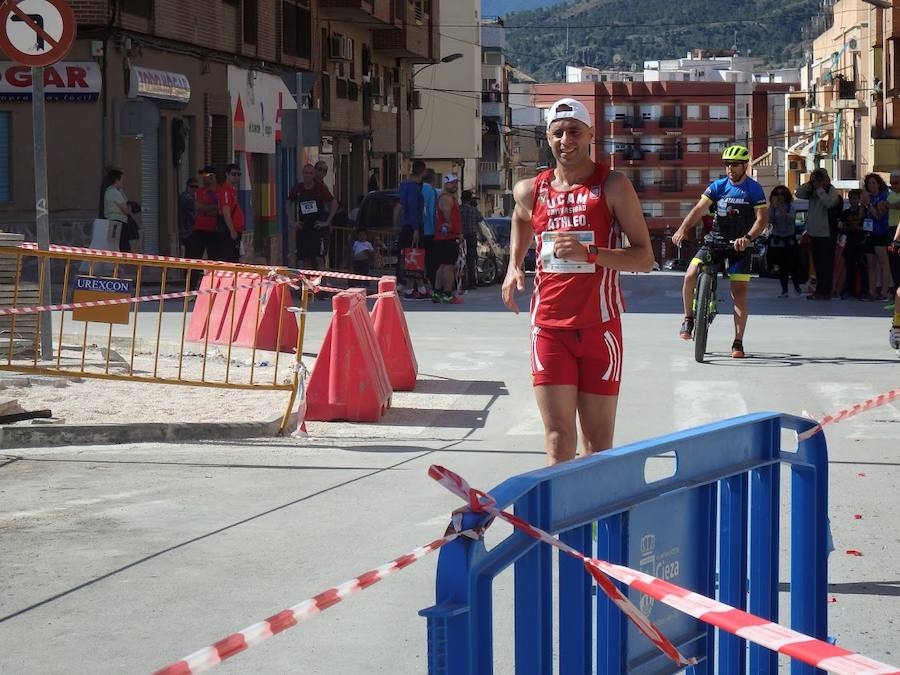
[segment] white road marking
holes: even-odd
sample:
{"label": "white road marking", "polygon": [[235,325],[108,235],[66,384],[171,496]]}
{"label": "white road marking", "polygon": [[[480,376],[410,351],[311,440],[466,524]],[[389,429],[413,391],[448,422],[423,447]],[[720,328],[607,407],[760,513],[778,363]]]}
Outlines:
{"label": "white road marking", "polygon": [[85,506],[90,506],[107,502],[125,500],[141,495],[156,492],[156,490],[143,489],[145,490],[140,490],[115,493],[95,498],[68,500],[62,503],[42,509],[38,509],[26,511],[19,511],[7,513],[2,515],[2,520],[11,520],[15,518],[39,516],[63,512],[75,508]]}

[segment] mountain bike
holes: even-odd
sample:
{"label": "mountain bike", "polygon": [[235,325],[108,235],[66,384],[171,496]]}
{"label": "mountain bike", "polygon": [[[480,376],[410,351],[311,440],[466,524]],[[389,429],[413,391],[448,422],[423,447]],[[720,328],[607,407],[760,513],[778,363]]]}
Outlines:
{"label": "mountain bike", "polygon": [[701,261],[698,280],[694,293],[693,305],[694,327],[693,339],[695,360],[700,364],[704,361],[709,327],[717,314],[717,281],[719,274],[726,275],[724,264],[728,253],[735,254],[733,242],[712,231],[703,239],[703,245],[695,257]]}

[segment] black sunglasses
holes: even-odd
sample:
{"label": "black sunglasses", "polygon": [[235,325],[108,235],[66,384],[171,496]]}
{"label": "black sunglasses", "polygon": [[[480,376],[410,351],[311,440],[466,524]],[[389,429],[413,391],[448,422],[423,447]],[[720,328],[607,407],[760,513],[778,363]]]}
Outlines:
{"label": "black sunglasses", "polygon": [[231,171],[229,175],[234,176],[241,176],[242,174],[241,172],[237,171]]}

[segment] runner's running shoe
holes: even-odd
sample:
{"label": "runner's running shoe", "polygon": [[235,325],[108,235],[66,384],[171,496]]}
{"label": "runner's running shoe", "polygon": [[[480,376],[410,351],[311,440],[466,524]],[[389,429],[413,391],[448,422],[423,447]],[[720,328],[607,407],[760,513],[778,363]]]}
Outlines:
{"label": "runner's running shoe", "polygon": [[691,340],[693,335],[694,323],[693,318],[688,318],[686,317],[683,322],[680,331],[679,335],[681,339],[686,340]]}
{"label": "runner's running shoe", "polygon": [[745,354],[742,342],[743,341],[735,339],[732,345],[731,357],[736,359],[745,358]]}
{"label": "runner's running shoe", "polygon": [[464,304],[464,301],[462,297],[458,296],[453,296],[451,300],[449,300],[449,304],[459,305],[460,304]]}

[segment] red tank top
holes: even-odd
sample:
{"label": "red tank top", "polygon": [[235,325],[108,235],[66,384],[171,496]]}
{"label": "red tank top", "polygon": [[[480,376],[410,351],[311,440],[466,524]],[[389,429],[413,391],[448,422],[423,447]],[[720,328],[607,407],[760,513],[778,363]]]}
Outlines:
{"label": "red tank top", "polygon": [[447,193],[443,194],[447,194],[452,205],[451,210],[451,220],[448,222],[440,206],[440,198],[444,195],[439,195],[436,203],[435,218],[435,229],[434,236],[435,240],[455,240],[461,235],[461,217],[459,203],[454,196]]}
{"label": "red tank top", "polygon": [[608,321],[618,316],[624,309],[619,283],[619,271],[600,266],[579,268],[584,271],[569,273],[552,254],[554,232],[576,232],[585,244],[592,243],[600,248],[619,248],[619,233],[615,226],[603,193],[604,183],[610,170],[606,165],[596,164],[595,172],[585,183],[565,192],[558,192],[551,188],[555,173],[552,169],[541,173],[535,179],[533,197],[532,219],[536,242],[537,270],[531,306],[531,321],[534,326],[562,329],[580,329]]}

